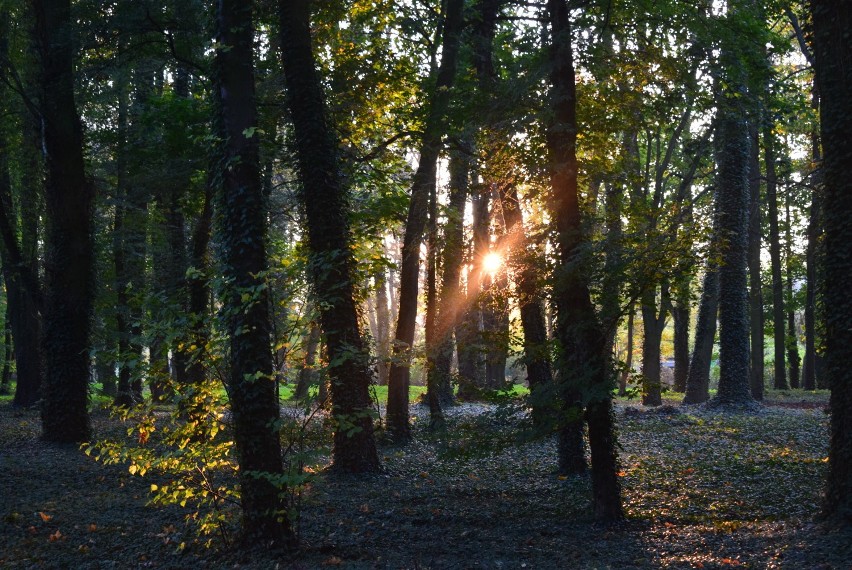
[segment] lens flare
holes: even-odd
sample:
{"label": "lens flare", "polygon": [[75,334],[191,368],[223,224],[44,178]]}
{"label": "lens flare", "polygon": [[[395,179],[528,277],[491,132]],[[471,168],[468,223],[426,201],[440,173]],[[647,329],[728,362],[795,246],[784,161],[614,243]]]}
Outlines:
{"label": "lens flare", "polygon": [[493,275],[501,268],[503,261],[502,257],[498,253],[490,252],[483,257],[483,270],[488,273]]}

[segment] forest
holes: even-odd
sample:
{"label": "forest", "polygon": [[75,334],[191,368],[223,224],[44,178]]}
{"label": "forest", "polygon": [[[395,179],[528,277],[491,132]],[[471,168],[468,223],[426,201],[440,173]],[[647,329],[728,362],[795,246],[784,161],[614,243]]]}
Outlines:
{"label": "forest", "polygon": [[0,567],[7,568],[663,568],[849,568],[852,564],[852,119],[852,0],[0,0]]}

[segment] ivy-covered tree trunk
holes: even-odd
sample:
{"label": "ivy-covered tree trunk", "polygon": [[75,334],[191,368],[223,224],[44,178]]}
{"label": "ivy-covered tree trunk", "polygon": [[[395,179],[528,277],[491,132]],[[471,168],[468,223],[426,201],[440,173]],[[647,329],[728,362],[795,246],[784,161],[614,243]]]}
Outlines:
{"label": "ivy-covered tree trunk", "polygon": [[552,193],[552,214],[556,224],[558,249],[560,263],[554,279],[554,298],[557,309],[556,337],[559,343],[558,381],[561,385],[565,427],[575,432],[581,425],[573,415],[581,409],[581,400],[587,403],[585,415],[589,430],[589,442],[592,459],[592,482],[594,515],[599,520],[619,520],[623,518],[611,394],[611,376],[604,334],[590,296],[587,261],[583,257],[584,240],[577,180],[576,138],[577,134],[575,70],[568,7],[564,0],[548,0],[551,43],[550,49],[551,79],[550,105],[552,121],[548,128],[547,137]]}
{"label": "ivy-covered tree trunk", "polygon": [[[749,367],[750,359],[747,278],[747,252],[749,197],[749,167],[750,145],[748,126],[742,100],[744,95],[743,60],[735,40],[730,40],[730,45],[723,45],[720,58],[722,81],[718,96],[717,158],[717,199],[719,203],[719,230],[722,241],[719,275],[719,318],[720,376],[719,387],[715,401],[721,404],[743,404],[753,401],[749,384]],[[736,17],[738,11],[733,7],[729,10],[728,21]]]}
{"label": "ivy-covered tree trunk", "polygon": [[402,247],[402,261],[400,269],[400,290],[399,311],[393,350],[394,354],[389,376],[387,414],[387,428],[392,437],[400,441],[410,439],[409,408],[410,363],[415,330],[419,282],[420,250],[427,219],[429,190],[436,184],[437,160],[441,146],[441,140],[446,130],[446,117],[456,72],[461,33],[463,0],[447,0],[442,41],[442,56],[435,88],[427,104],[429,109],[420,145],[418,164],[411,186],[411,194]]}
{"label": "ivy-covered tree trunk", "polygon": [[426,397],[430,412],[430,428],[438,430],[445,428],[445,421],[440,394],[441,377],[436,373],[436,358],[440,335],[436,329],[438,312],[437,273],[438,252],[437,217],[437,187],[433,185],[429,194],[429,216],[427,234],[426,298],[426,309],[424,329],[426,352],[426,378],[427,390]]}
{"label": "ivy-covered tree trunk", "polygon": [[770,126],[764,129],[764,153],[766,169],[766,180],[769,226],[769,237],[772,284],[772,306],[774,350],[774,364],[773,387],[778,390],[783,390],[789,388],[786,378],[785,347],[786,347],[784,297],[782,275],[777,186],[776,162],[774,141]]}
{"label": "ivy-covered tree trunk", "polygon": [[45,289],[43,342],[46,368],[42,405],[42,438],[56,442],[78,442],[88,440],[91,435],[88,411],[89,350],[94,283],[92,224],[93,191],[85,176],[82,130],[74,99],[73,61],[74,47],[70,0],[33,0],[36,17],[36,37],[41,63],[40,101],[46,168],[45,198],[47,221],[45,240]]}
{"label": "ivy-covered tree trunk", "polygon": [[336,469],[347,472],[376,472],[380,469],[375,443],[369,387],[372,375],[368,365],[368,353],[360,332],[352,275],[354,262],[351,253],[348,214],[348,197],[340,171],[337,146],[324,106],[325,98],[316,68],[311,44],[309,2],[305,0],[286,0],[279,3],[284,73],[287,86],[287,100],[294,131],[302,201],[306,212],[311,275],[327,351],[331,381],[332,414],[335,422],[333,461]]}
{"label": "ivy-covered tree trunk", "polygon": [[278,428],[280,413],[273,378],[268,297],[264,275],[267,268],[266,249],[266,215],[262,193],[259,160],[259,133],[251,131],[256,127],[253,44],[254,32],[252,23],[253,3],[236,0],[219,0],[216,15],[217,42],[221,48],[216,51],[216,100],[224,137],[223,150],[222,186],[219,204],[225,285],[222,301],[229,339],[229,367],[227,379],[239,469],[243,540],[247,545],[288,547],[293,545],[295,538],[282,500],[281,479],[284,474]]}
{"label": "ivy-covered tree trunk", "polygon": [[762,239],[761,222],[761,186],[759,140],[756,126],[750,126],[751,156],[749,182],[750,190],[748,248],[750,340],[751,357],[750,372],[750,383],[752,395],[756,400],[764,400],[764,342],[763,319],[763,301],[761,277],[761,243]]}
{"label": "ivy-covered tree trunk", "polygon": [[[807,232],[806,267],[806,296],[804,316],[805,320],[805,352],[802,375],[803,388],[807,390],[814,390],[817,386],[817,311],[820,287],[819,278],[824,268],[820,262],[820,240],[822,233],[822,168],[818,167],[811,175],[810,179],[811,187],[811,201]],[[812,146],[811,152],[813,164],[821,164],[822,160],[819,135],[815,128],[811,136]],[[813,104],[818,108],[818,99],[814,88]]]}
{"label": "ivy-covered tree trunk", "polygon": [[812,7],[816,64],[816,77],[820,92],[820,123],[824,151],[825,225],[825,305],[831,309],[826,311],[826,374],[831,390],[831,435],[829,451],[829,469],[824,509],[828,515],[852,525],[852,367],[852,298],[849,294],[849,285],[852,281],[852,180],[847,169],[852,162],[852,140],[849,135],[852,130],[852,36],[848,33],[852,26],[852,3],[845,1],[812,0]]}

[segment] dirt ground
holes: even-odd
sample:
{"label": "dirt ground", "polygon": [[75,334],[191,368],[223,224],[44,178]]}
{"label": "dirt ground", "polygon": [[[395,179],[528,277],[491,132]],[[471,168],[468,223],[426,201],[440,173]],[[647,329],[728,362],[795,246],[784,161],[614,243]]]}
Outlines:
{"label": "dirt ground", "polygon": [[[406,568],[417,569],[486,568],[852,568],[852,531],[829,527],[817,520],[827,444],[827,418],[820,403],[782,401],[757,413],[743,415],[696,408],[667,407],[661,412],[630,404],[617,406],[627,523],[610,527],[594,525],[589,512],[589,483],[586,477],[563,478],[553,473],[555,450],[552,440],[512,444],[512,416],[495,415],[493,406],[466,404],[449,410],[449,432],[438,437],[416,426],[416,440],[405,448],[381,447],[386,473],[362,478],[320,473],[302,495],[299,527],[301,546],[297,553],[241,552],[214,539],[208,548],[194,537],[185,520],[187,509],[146,506],[155,476],[132,477],[125,466],[103,466],[74,447],[51,446],[38,440],[39,413],[0,404],[0,568]],[[100,434],[123,434],[105,411],[94,412],[94,429]],[[420,425],[425,424],[425,410],[415,406]]]}

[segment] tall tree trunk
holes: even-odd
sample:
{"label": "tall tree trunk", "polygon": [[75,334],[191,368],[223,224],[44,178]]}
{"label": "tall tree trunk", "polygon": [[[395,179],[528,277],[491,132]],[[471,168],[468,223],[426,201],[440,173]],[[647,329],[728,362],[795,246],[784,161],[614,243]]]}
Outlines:
{"label": "tall tree trunk", "polygon": [[[576,434],[579,426],[573,414],[580,410],[580,393],[588,403],[585,415],[589,430],[589,441],[592,459],[592,484],[594,515],[599,520],[618,520],[623,518],[614,425],[610,388],[611,378],[605,337],[591,299],[586,264],[583,259],[584,240],[577,182],[576,140],[577,136],[575,72],[568,7],[564,0],[548,0],[548,6],[552,43],[550,47],[551,81],[550,104],[552,119],[547,134],[553,196],[552,210],[557,229],[558,252],[561,265],[555,277],[554,296],[557,308],[557,338],[560,343],[559,374],[566,423],[564,427]],[[573,435],[563,439],[574,440]],[[578,451],[571,449],[572,456]]]}
{"label": "tall tree trunk", "polygon": [[824,508],[827,515],[847,524],[852,523],[852,369],[849,365],[852,360],[852,298],[849,294],[849,285],[852,281],[852,180],[847,169],[852,162],[852,141],[849,137],[852,127],[852,39],[848,31],[852,28],[852,3],[812,0],[812,6],[817,81],[820,93],[820,123],[824,153],[825,211],[825,305],[831,309],[826,311],[826,374],[831,390],[831,435],[829,451],[829,469]]}
{"label": "tall tree trunk", "polygon": [[467,276],[466,306],[467,310],[462,322],[457,325],[456,330],[459,376],[458,398],[463,400],[475,398],[478,389],[484,386],[484,366],[481,335],[483,314],[481,303],[483,279],[484,279],[483,260],[488,250],[489,207],[490,195],[481,185],[477,185],[471,194],[473,246],[471,266]]}
{"label": "tall tree trunk", "polygon": [[787,351],[787,358],[789,365],[789,387],[798,389],[800,385],[800,365],[801,361],[798,348],[798,338],[795,320],[795,305],[793,301],[792,248],[792,240],[791,229],[792,221],[790,211],[790,200],[789,191],[785,195],[785,288],[786,297],[785,301],[787,328],[785,339],[785,347]]}
{"label": "tall tree trunk", "polygon": [[627,332],[626,355],[624,366],[619,379],[619,396],[626,396],[627,392],[627,386],[630,375],[632,371],[634,344],[634,326],[635,308],[631,305],[628,313]]}
{"label": "tall tree trunk", "polygon": [[441,146],[441,140],[446,130],[446,116],[449,106],[452,86],[455,79],[461,32],[463,0],[447,0],[442,42],[442,57],[435,88],[428,103],[429,110],[420,144],[418,166],[412,183],[411,196],[402,248],[402,262],[400,270],[400,291],[399,312],[395,335],[394,358],[390,368],[387,411],[387,428],[392,437],[400,441],[410,439],[409,408],[410,364],[415,330],[419,282],[420,247],[426,223],[430,188],[435,185],[437,160]]}
{"label": "tall tree trunk", "polygon": [[437,188],[433,185],[429,194],[429,217],[427,229],[426,301],[426,311],[424,329],[426,352],[426,370],[427,400],[430,412],[430,427],[437,430],[445,428],[445,420],[440,397],[440,386],[442,379],[436,368],[437,353],[440,348],[440,334],[436,331],[438,307],[437,278],[438,243],[437,228]]}
{"label": "tall tree trunk", "polygon": [[[41,316],[35,299],[41,291],[32,289],[40,286],[34,277],[38,275],[38,215],[36,205],[39,189],[40,167],[37,152],[39,146],[39,130],[31,113],[26,108],[15,114],[10,103],[9,90],[0,82],[0,112],[10,117],[19,116],[23,129],[23,186],[19,194],[19,212],[14,207],[9,166],[10,144],[5,138],[6,131],[0,131],[0,207],[4,227],[7,228],[9,244],[0,243],[0,257],[6,292],[6,307],[5,333],[11,331],[17,356],[17,376],[13,407],[32,407],[40,400],[43,377],[43,362],[41,342]],[[8,32],[9,24],[9,9],[0,9],[0,66],[6,66],[9,58]],[[30,284],[15,266],[22,263],[31,277]],[[11,342],[7,342],[6,364],[11,360]],[[17,238],[20,233],[20,243]]]}
{"label": "tall tree trunk", "polygon": [[452,339],[454,330],[458,330],[459,315],[463,308],[463,298],[460,281],[464,243],[464,208],[467,196],[470,171],[470,159],[463,151],[455,150],[450,153],[449,166],[449,203],[446,210],[447,220],[444,230],[444,247],[442,253],[442,274],[436,330],[437,336],[434,372],[438,375],[437,381],[441,387],[441,394],[448,392],[452,397],[451,371],[453,351]]}
{"label": "tall tree trunk", "polygon": [[783,390],[789,388],[786,378],[785,349],[785,318],[782,272],[777,189],[777,182],[775,148],[771,127],[770,125],[764,131],[767,198],[770,234],[770,254],[772,281],[773,311],[774,367],[774,376],[773,387],[778,390]]}
{"label": "tall tree trunk", "polygon": [[[230,399],[240,477],[243,541],[252,546],[291,547],[295,541],[277,479],[284,474],[277,423],[280,416],[273,377],[268,298],[262,275],[267,268],[266,249],[266,219],[260,173],[258,135],[246,132],[257,125],[254,80],[252,3],[238,0],[220,0],[217,6],[217,45],[228,47],[216,51],[216,99],[219,117],[225,137],[223,147],[222,191],[219,206],[221,214],[220,238],[223,245],[223,272],[228,284],[223,296],[229,340],[228,394]],[[245,302],[247,291],[251,301]]]}
{"label": "tall tree trunk", "polygon": [[[335,422],[333,460],[335,469],[346,472],[377,472],[380,467],[375,442],[369,388],[372,378],[368,363],[368,351],[361,334],[354,296],[353,269],[348,216],[348,194],[340,172],[338,152],[333,127],[326,114],[324,93],[316,67],[311,43],[309,2],[305,0],[282,0],[279,4],[284,73],[287,86],[287,102],[295,136],[298,172],[302,187],[301,199],[305,206],[312,285],[320,311],[320,320],[325,339],[331,382],[332,415]],[[406,427],[408,418],[406,409],[404,421]]]}
{"label": "tall tree trunk", "polygon": [[312,385],[316,384],[319,377],[316,368],[316,363],[321,334],[321,328],[317,322],[312,321],[309,326],[309,330],[303,342],[305,356],[303,361],[298,368],[298,378],[294,398],[298,400],[305,400],[309,395],[309,390]]}
{"label": "tall tree trunk", "polygon": [[759,140],[757,128],[751,125],[750,129],[751,153],[749,184],[750,190],[748,248],[750,338],[751,344],[750,384],[752,396],[757,400],[764,400],[764,343],[763,320],[763,302],[761,276],[761,186]]}
{"label": "tall tree trunk", "polygon": [[70,0],[33,0],[36,17],[36,37],[41,63],[40,99],[43,139],[47,170],[45,189],[47,222],[45,238],[45,296],[43,340],[46,369],[42,403],[42,438],[56,442],[81,442],[91,437],[88,409],[89,350],[94,284],[94,264],[92,232],[92,213],[93,193],[85,175],[82,130],[74,99],[73,61],[74,53]]}
{"label": "tall tree trunk", "polygon": [[[819,278],[821,272],[820,255],[820,240],[822,233],[822,197],[823,193],[822,182],[822,168],[818,166],[811,174],[810,180],[811,192],[811,204],[807,232],[806,269],[805,337],[805,355],[803,369],[803,388],[807,390],[814,390],[817,386],[817,319],[818,293],[820,289]],[[819,166],[822,162],[819,133],[816,126],[811,135],[811,143],[812,163]],[[817,88],[813,87],[812,106],[818,109],[819,105]]]}
{"label": "tall tree trunk", "polygon": [[377,336],[376,340],[377,364],[377,383],[381,386],[387,385],[389,370],[390,347],[389,343],[390,319],[388,292],[387,270],[382,268],[375,277]]}
{"label": "tall tree trunk", "polygon": [[[750,361],[747,278],[747,252],[749,193],[749,165],[750,143],[745,112],[742,101],[745,87],[743,61],[737,41],[732,39],[729,45],[722,45],[720,60],[723,80],[719,90],[717,140],[717,199],[719,203],[719,227],[723,245],[721,249],[721,264],[719,268],[719,316],[720,376],[718,393],[714,401],[721,404],[743,404],[753,401],[749,384],[749,367]],[[737,12],[732,9],[728,14],[729,19],[736,18]]]}

